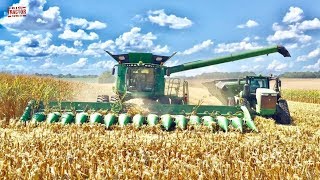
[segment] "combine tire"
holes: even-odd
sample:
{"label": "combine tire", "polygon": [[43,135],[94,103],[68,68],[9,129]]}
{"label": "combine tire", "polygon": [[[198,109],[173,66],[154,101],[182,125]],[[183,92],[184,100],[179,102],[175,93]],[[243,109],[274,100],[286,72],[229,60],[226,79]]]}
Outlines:
{"label": "combine tire", "polygon": [[183,98],[172,98],[171,100],[171,104],[178,104],[179,105],[184,104],[184,102]]}
{"label": "combine tire", "polygon": [[278,103],[276,107],[276,113],[275,117],[276,123],[281,124],[291,124],[291,118],[290,113],[288,107],[287,101],[282,99],[281,98],[278,102]]}
{"label": "combine tire", "polygon": [[171,98],[163,96],[164,97],[160,97],[157,101],[162,104],[172,104],[172,102]]}
{"label": "combine tire", "polygon": [[97,100],[97,102],[109,102],[109,96],[107,95],[98,95]]}
{"label": "combine tire", "polygon": [[110,98],[111,103],[112,102],[116,102],[120,100],[118,96],[116,95],[112,95]]}

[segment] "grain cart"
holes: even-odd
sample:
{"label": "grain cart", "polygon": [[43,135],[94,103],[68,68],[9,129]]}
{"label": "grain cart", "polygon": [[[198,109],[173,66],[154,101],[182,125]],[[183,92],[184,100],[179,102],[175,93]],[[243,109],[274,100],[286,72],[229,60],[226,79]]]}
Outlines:
{"label": "grain cart", "polygon": [[[167,67],[163,64],[173,56],[161,56],[148,53],[132,53],[115,55],[108,52],[118,63],[113,69],[112,73],[116,76],[115,91],[117,96],[100,96],[98,99],[105,102],[50,102],[46,103],[37,101],[30,101],[21,118],[22,121],[29,121],[40,122],[45,121],[48,123],[61,122],[64,124],[74,123],[81,124],[86,122],[95,123],[104,123],[108,129],[114,125],[124,126],[131,124],[137,127],[144,125],[153,126],[159,124],[166,130],[170,130],[176,128],[185,129],[189,126],[199,125],[202,124],[211,127],[219,127],[225,131],[232,127],[241,131],[246,130],[258,131],[251,117],[250,112],[247,106],[240,105],[230,106],[196,105],[188,105],[188,98],[187,83],[183,83],[185,91],[181,97],[171,94],[165,93],[165,76],[169,76],[174,73],[219,64],[230,62],[252,57],[278,52],[286,57],[290,56],[289,52],[282,46],[272,46],[269,47],[207,60],[199,60],[171,67]],[[125,101],[133,98],[145,98],[155,101],[151,104],[147,104],[147,112],[133,112]]]}

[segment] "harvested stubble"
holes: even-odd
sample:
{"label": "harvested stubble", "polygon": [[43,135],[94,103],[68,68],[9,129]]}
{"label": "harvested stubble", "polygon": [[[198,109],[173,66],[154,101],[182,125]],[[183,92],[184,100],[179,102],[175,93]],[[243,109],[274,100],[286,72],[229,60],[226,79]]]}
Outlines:
{"label": "harvested stubble", "polygon": [[7,119],[21,116],[22,113],[25,108],[27,103],[30,99],[41,100],[45,102],[52,100],[67,100],[71,98],[73,91],[77,84],[64,81],[57,80],[53,78],[47,78],[28,75],[16,75],[10,74],[0,73],[0,119],[7,118]]}
{"label": "harvested stubble", "polygon": [[44,124],[37,127],[32,125],[24,126],[20,124],[12,124],[4,129],[0,129],[0,177],[17,178],[25,179],[30,178],[42,178],[46,179],[63,178],[82,179],[127,178],[136,179],[140,177],[147,179],[231,179],[237,178],[248,179],[258,178],[263,179],[291,179],[299,177],[303,179],[320,179],[320,105],[290,102],[290,107],[295,125],[289,126],[275,125],[273,121],[258,117],[256,123],[260,131],[259,133],[219,132],[213,134],[207,130],[194,130],[165,132],[156,127],[145,127],[138,130],[130,126],[124,129],[116,128],[107,131],[102,125],[85,125],[79,126],[75,125],[63,126],[59,124],[48,125]]}

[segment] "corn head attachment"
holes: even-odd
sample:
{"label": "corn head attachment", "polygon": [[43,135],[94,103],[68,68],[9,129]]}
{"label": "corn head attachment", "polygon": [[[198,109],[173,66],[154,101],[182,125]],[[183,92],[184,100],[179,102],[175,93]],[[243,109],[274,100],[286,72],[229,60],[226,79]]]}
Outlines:
{"label": "corn head attachment", "polygon": [[130,124],[137,128],[144,126],[155,126],[160,125],[164,130],[168,131],[176,129],[186,130],[191,126],[206,126],[213,130],[221,129],[226,132],[231,128],[236,129],[241,132],[246,130],[258,132],[256,127],[247,108],[244,106],[211,106],[205,105],[201,106],[195,105],[184,105],[154,104],[148,107],[148,112],[144,112],[135,114],[131,114],[124,111],[120,111],[116,113],[111,111],[113,103],[85,102],[51,102],[45,107],[41,102],[37,105],[35,101],[30,101],[23,114],[20,120],[25,122],[42,123],[55,123],[70,124],[74,123],[79,125],[84,123],[97,124],[95,123],[104,124],[108,130],[115,125],[122,127],[126,126]]}

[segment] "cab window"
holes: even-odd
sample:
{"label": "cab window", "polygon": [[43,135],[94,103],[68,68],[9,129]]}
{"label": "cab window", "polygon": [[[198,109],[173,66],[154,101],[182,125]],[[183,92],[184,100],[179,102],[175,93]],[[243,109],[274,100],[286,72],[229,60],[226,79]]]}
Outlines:
{"label": "cab window", "polygon": [[251,93],[255,93],[257,88],[269,88],[269,86],[268,79],[250,79],[250,91]]}
{"label": "cab window", "polygon": [[153,68],[137,67],[130,67],[127,72],[126,81],[127,87],[129,91],[142,91],[149,92],[153,91],[155,81],[154,78],[154,70]]}

